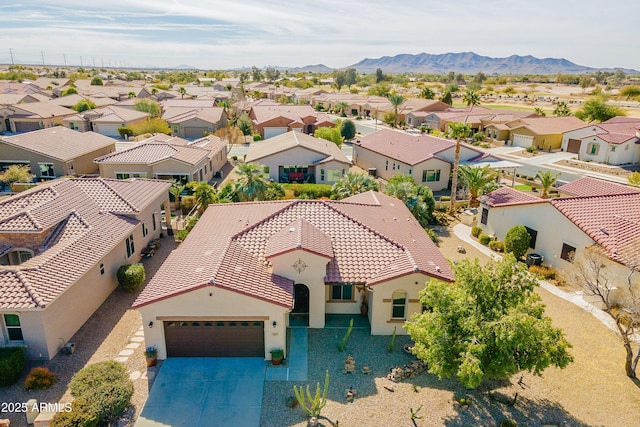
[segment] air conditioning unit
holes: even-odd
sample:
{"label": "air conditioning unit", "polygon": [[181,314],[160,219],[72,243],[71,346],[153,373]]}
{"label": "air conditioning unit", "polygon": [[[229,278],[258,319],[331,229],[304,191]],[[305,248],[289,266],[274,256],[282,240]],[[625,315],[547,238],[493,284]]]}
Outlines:
{"label": "air conditioning unit", "polygon": [[67,343],[66,343],[63,349],[63,352],[66,354],[73,354],[75,350],[75,343],[69,342]]}

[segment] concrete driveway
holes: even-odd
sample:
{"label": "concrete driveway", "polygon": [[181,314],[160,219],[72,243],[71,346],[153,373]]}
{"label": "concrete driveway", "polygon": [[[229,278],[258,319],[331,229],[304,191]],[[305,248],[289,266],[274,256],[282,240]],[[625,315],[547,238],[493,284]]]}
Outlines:
{"label": "concrete driveway", "polygon": [[165,360],[156,378],[145,405],[134,427],[214,427],[218,426],[253,427],[259,426],[265,375],[265,361],[260,358],[170,358]]}

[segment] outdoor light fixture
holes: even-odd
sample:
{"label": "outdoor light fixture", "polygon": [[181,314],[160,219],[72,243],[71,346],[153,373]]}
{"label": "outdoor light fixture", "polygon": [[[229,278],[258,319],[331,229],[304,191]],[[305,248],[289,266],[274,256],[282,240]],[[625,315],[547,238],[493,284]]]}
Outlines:
{"label": "outdoor light fixture", "polygon": [[275,328],[277,326],[277,322],[275,320],[272,322],[272,326]]}
{"label": "outdoor light fixture", "polygon": [[151,327],[152,329],[154,322],[153,321],[150,321],[148,325],[150,329]]}

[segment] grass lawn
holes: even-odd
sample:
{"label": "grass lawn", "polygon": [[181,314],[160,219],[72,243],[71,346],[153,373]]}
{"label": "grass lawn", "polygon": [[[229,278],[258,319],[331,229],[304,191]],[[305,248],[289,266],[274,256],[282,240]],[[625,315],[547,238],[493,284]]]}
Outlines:
{"label": "grass lawn", "polygon": [[518,184],[520,185],[515,185],[514,189],[521,191],[528,192],[532,190],[532,187],[528,185],[522,184]]}

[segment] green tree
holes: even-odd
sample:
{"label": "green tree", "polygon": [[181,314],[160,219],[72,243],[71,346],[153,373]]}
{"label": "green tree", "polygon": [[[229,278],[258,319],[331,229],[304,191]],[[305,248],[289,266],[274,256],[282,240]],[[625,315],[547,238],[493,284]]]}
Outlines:
{"label": "green tree", "polygon": [[214,187],[210,185],[206,182],[199,182],[193,181],[186,185],[193,191],[193,195],[195,196],[196,202],[199,206],[198,211],[200,215],[205,211],[209,204],[213,203],[216,198],[216,191]]}
{"label": "green tree", "polygon": [[546,112],[541,108],[540,107],[536,107],[535,109],[535,113],[540,116],[543,117],[545,117],[546,116]]}
{"label": "green tree", "polygon": [[317,129],[314,133],[314,137],[324,139],[335,143],[339,147],[341,146],[344,139],[341,134],[340,127],[336,126],[332,128],[330,127],[322,127]]}
{"label": "green tree", "polygon": [[336,110],[344,117],[346,117],[346,111],[348,110],[349,106],[349,104],[348,103],[344,101],[341,101],[336,104]]}
{"label": "green tree", "polygon": [[268,182],[267,188],[265,192],[264,199],[267,200],[280,200],[285,198],[286,194],[284,188],[281,184],[274,182]]}
{"label": "green tree", "polygon": [[251,75],[252,75],[252,79],[254,82],[258,82],[262,80],[263,76],[263,74],[261,70],[257,67],[256,66],[252,66],[252,70]]}
{"label": "green tree", "polygon": [[134,135],[140,135],[148,133],[155,134],[160,133],[170,135],[172,131],[168,124],[168,122],[160,118],[156,117],[141,123],[133,125],[132,128]]}
{"label": "green tree", "polygon": [[405,97],[401,95],[397,94],[393,94],[389,96],[389,100],[394,109],[394,116],[395,114],[393,126],[397,128],[398,113],[398,109],[401,104],[405,101]]}
{"label": "green tree", "polygon": [[351,85],[352,85],[356,83],[357,79],[357,70],[354,68],[348,68],[345,72],[345,83],[350,89]]}
{"label": "green tree", "polygon": [[353,139],[355,137],[356,133],[356,128],[355,123],[351,120],[346,120],[342,121],[340,125],[340,131],[341,135],[344,139],[345,140],[349,141]]}
{"label": "green tree", "polygon": [[541,194],[541,198],[545,199],[549,197],[549,190],[555,183],[557,179],[560,175],[560,173],[554,174],[549,170],[544,172],[538,171],[535,177],[535,179],[539,180],[541,184],[542,190]]}
{"label": "green tree", "polygon": [[632,174],[627,177],[629,184],[633,186],[637,186],[640,187],[640,172],[633,172]]}
{"label": "green tree", "polygon": [[467,137],[471,131],[469,124],[459,123],[451,123],[449,126],[449,131],[452,137],[456,140],[452,178],[452,184],[450,205],[449,214],[454,215],[456,207],[455,208],[455,203],[457,196],[458,172],[460,159],[460,143],[461,139]]}
{"label": "green tree", "polygon": [[339,92],[341,88],[341,87],[345,85],[346,83],[346,75],[344,71],[340,70],[335,70],[333,73],[334,84]]}
{"label": "green tree", "polygon": [[474,167],[470,165],[462,165],[459,169],[459,174],[462,181],[469,191],[469,207],[477,207],[480,205],[478,197],[486,192],[490,188],[489,185],[496,182],[497,175],[496,172],[487,165],[483,167]]}
{"label": "green tree", "polygon": [[428,187],[422,186],[417,186],[412,176],[401,174],[397,174],[390,178],[384,191],[388,195],[402,200],[422,227],[425,228],[432,222],[435,205],[435,199],[432,192]]}
{"label": "green tree", "polygon": [[415,343],[412,352],[428,364],[430,373],[436,374],[440,377],[454,377],[467,388],[476,388],[486,379],[505,379],[524,370],[539,375],[549,366],[564,368],[574,360],[569,351],[571,346],[561,329],[553,327],[551,318],[544,315],[544,306],[534,290],[537,285],[537,280],[526,271],[526,267],[507,254],[502,261],[489,261],[482,267],[477,260],[463,259],[453,266],[456,282],[452,284],[432,279],[420,294],[421,303],[426,310],[413,316],[404,326]]}
{"label": "green tree", "polygon": [[367,90],[368,95],[376,96],[387,97],[390,95],[391,91],[391,86],[389,82],[383,81],[371,87]]}
{"label": "green tree", "polygon": [[481,84],[487,79],[486,75],[484,73],[480,72],[479,72],[473,77],[474,82]]}
{"label": "green tree", "polygon": [[187,90],[183,87],[185,86],[180,86],[178,90],[181,96],[181,98],[182,100],[187,93]]}
{"label": "green tree", "polygon": [[268,185],[264,177],[263,168],[261,165],[252,163],[243,163],[238,165],[238,169],[237,173],[238,177],[234,186],[234,191],[239,201],[247,201],[264,200]]}
{"label": "green tree", "polygon": [[521,260],[525,254],[529,247],[531,237],[524,225],[516,225],[507,231],[504,240],[504,247],[505,253],[512,253],[516,260]]}
{"label": "green tree", "polygon": [[624,86],[624,87],[620,89],[620,95],[626,97],[626,100],[630,100],[632,98],[636,99],[634,98],[640,97],[640,86],[634,85],[630,85],[628,86]]}
{"label": "green tree", "polygon": [[385,77],[381,68],[377,68],[375,72],[375,82],[378,83],[385,81]]}
{"label": "green tree", "polygon": [[236,121],[235,126],[242,131],[243,135],[247,136],[248,135],[252,135],[253,133],[253,123],[252,121],[246,113],[241,114]]}
{"label": "green tree", "polygon": [[180,207],[181,203],[181,193],[185,190],[186,186],[178,182],[174,182],[170,188],[169,187],[169,192],[173,197],[177,205],[177,209],[180,213],[181,211]]}
{"label": "green tree", "polygon": [[75,86],[71,85],[64,91],[61,94],[62,97],[73,94],[77,94],[78,92]]}
{"label": "green tree", "polygon": [[333,185],[332,190],[332,199],[342,199],[348,197],[371,190],[378,190],[378,184],[373,178],[368,175],[349,172]]}
{"label": "green tree", "polygon": [[598,97],[587,100],[583,105],[582,108],[575,112],[575,116],[580,119],[589,122],[603,122],[608,120],[617,116],[626,116],[626,112],[619,107],[606,104],[606,100],[602,97]]}
{"label": "green tree", "polygon": [[103,81],[100,77],[96,76],[91,80],[90,85],[101,86],[103,86]]}
{"label": "green tree", "polygon": [[464,101],[467,106],[476,106],[480,104],[480,97],[478,93],[474,91],[469,89],[464,93],[463,98],[463,103]]}
{"label": "green tree", "polygon": [[445,91],[440,99],[440,101],[449,105],[451,105],[453,104],[451,91],[446,90],[448,91]]}
{"label": "green tree", "polygon": [[431,89],[429,87],[425,87],[419,92],[421,93],[417,96],[420,98],[433,100],[435,97],[435,92]]}
{"label": "green tree", "polygon": [[571,112],[565,101],[559,101],[556,105],[556,106],[553,112],[553,115],[562,117],[563,116],[570,116]]}
{"label": "green tree", "polygon": [[91,110],[96,108],[96,104],[90,100],[86,99],[83,99],[79,101],[72,107],[71,108],[79,113],[84,111]]}
{"label": "green tree", "polygon": [[147,99],[138,99],[134,104],[134,109],[138,111],[145,112],[149,114],[153,117],[157,117],[160,113],[161,109],[159,105],[156,101]]}
{"label": "green tree", "polygon": [[31,174],[29,165],[10,165],[4,172],[0,172],[0,182],[3,182],[8,185],[10,189],[14,183],[26,183],[31,182],[35,175]]}

